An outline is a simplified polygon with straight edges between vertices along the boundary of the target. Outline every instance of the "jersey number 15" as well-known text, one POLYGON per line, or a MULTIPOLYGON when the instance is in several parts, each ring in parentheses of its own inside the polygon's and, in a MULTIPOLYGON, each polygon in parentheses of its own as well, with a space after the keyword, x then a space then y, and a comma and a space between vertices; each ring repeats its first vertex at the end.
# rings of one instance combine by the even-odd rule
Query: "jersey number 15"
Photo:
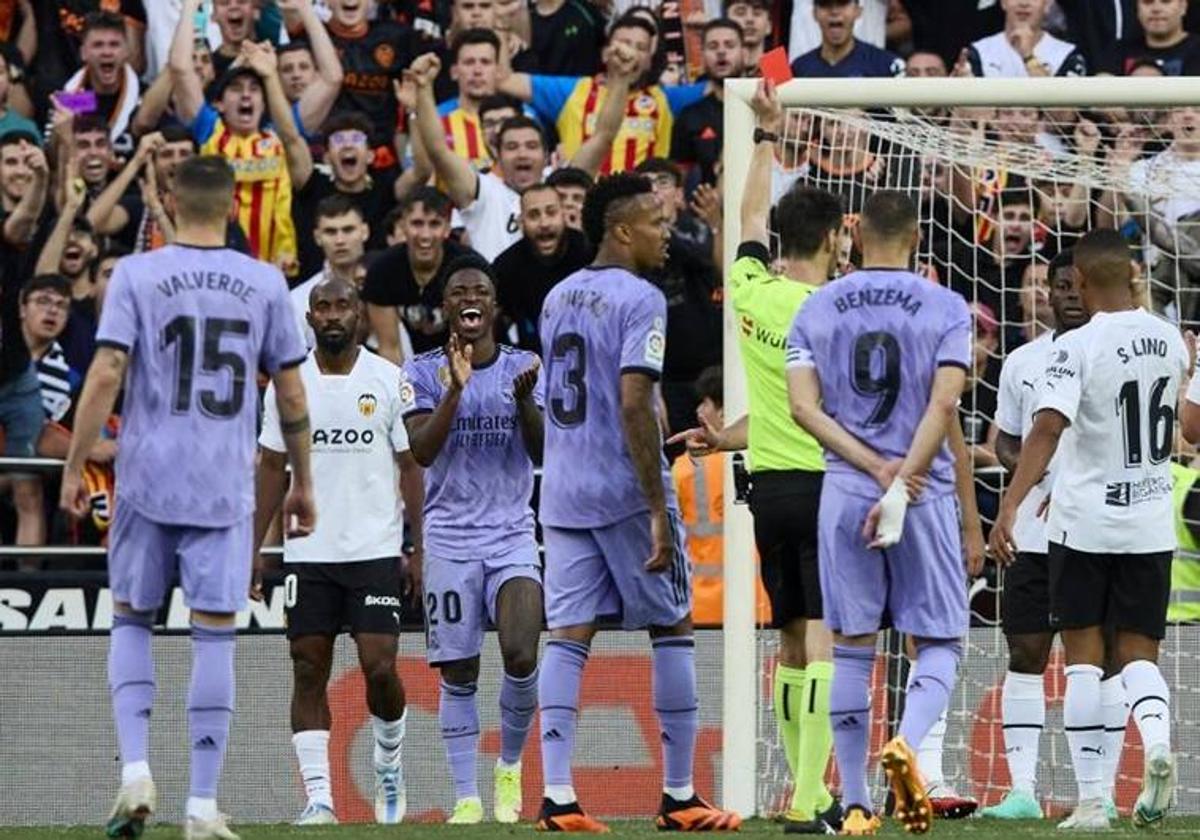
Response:
MULTIPOLYGON (((200 390, 198 394, 201 411, 211 417, 221 419, 233 417, 240 413, 245 401, 247 374, 247 363, 242 352, 222 349, 222 342, 225 337, 244 345, 250 334, 250 322, 240 319, 208 318, 202 320, 202 341, 199 372, 215 376, 226 370, 230 373, 228 395, 221 395, 211 389, 200 390)), ((160 346, 164 351, 175 344, 176 367, 172 400, 172 411, 177 414, 190 414, 193 398, 193 380, 196 374, 197 336, 197 319, 189 315, 179 315, 169 322, 162 331, 160 346)))

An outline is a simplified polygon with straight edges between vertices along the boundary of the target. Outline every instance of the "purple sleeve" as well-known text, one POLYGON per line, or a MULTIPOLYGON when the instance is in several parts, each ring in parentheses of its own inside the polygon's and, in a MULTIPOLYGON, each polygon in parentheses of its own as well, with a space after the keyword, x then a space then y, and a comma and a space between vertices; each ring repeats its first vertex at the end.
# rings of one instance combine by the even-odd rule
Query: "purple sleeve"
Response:
POLYGON ((811 318, 805 316, 814 310, 813 301, 811 298, 797 311, 787 337, 785 356, 787 369, 815 367, 815 361, 811 343, 807 332, 811 318))
POLYGON ((936 353, 937 366, 957 366, 969 371, 971 367, 972 339, 972 323, 971 314, 964 299, 956 293, 947 292, 948 302, 943 332, 940 338, 936 353))
POLYGON ((657 381, 661 376, 665 354, 666 301, 663 293, 647 283, 644 291, 626 304, 621 325, 621 373, 642 373, 657 381))
POLYGON ((270 291, 271 297, 267 308, 263 342, 259 362, 261 368, 271 375, 286 367, 293 367, 302 363, 307 354, 306 344, 298 329, 286 282, 281 273, 276 270, 273 274, 275 282, 271 284, 270 291))
POLYGON ((117 264, 107 289, 97 332, 96 340, 98 345, 115 347, 129 353, 135 346, 139 331, 139 321, 131 275, 125 272, 123 260, 117 264))
POLYGON ((400 390, 401 396, 401 412, 403 417, 432 412, 440 400, 440 393, 428 375, 428 361, 415 359, 405 363, 402 370, 400 390))

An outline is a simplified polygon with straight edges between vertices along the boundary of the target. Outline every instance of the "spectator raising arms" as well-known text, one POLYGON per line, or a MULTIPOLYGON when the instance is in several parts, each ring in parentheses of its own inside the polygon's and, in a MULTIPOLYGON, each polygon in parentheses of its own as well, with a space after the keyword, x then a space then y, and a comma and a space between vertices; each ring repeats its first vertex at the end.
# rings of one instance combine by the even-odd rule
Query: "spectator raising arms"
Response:
MULTIPOLYGON (((22 336, 19 303, 21 286, 31 267, 25 255, 45 206, 48 192, 49 176, 45 155, 33 140, 18 131, 0 138, 0 207, 3 221, 0 227, 0 269, 3 279, 0 288, 0 422, 5 434, 3 454, 8 457, 32 457, 44 422, 38 379, 31 366, 30 354, 22 336)), ((14 505, 17 511, 16 544, 37 545, 44 543, 45 527, 40 477, 34 475, 16 475, 12 482, 14 505)))
POLYGON ((292 117, 292 111, 278 77, 276 55, 269 44, 246 44, 239 64, 232 66, 217 83, 217 106, 207 103, 192 60, 194 37, 193 18, 200 0, 186 0, 169 59, 174 80, 177 115, 189 125, 202 154, 216 154, 225 157, 234 169, 237 186, 233 211, 247 239, 251 256, 274 263, 293 276, 297 271, 297 242, 292 217, 292 183, 306 183, 312 170, 312 156, 292 117), (268 110, 273 128, 262 129, 263 112, 268 110))
POLYGON ((299 20, 305 41, 294 41, 279 52, 279 73, 288 99, 292 104, 297 127, 306 138, 324 123, 339 96, 344 78, 344 71, 328 32, 314 10, 312 0, 276 0, 286 19, 299 20))
MULTIPOLYGON (((519 239, 520 192, 541 180, 548 161, 548 151, 539 124, 526 117, 513 117, 501 127, 498 140, 500 174, 476 172, 467 161, 450 150, 444 140, 433 99, 432 84, 439 68, 439 61, 434 54, 426 54, 415 60, 410 73, 418 88, 416 115, 417 128, 440 181, 444 183, 449 197, 460 210, 470 243, 489 261, 519 239)), ((632 78, 637 71, 633 53, 618 45, 609 50, 610 78, 608 82, 613 92, 597 116, 594 132, 572 155, 571 164, 594 175, 617 134, 623 115, 621 106, 626 100, 632 78)))
POLYGON ((95 94, 94 111, 108 128, 110 140, 119 152, 126 154, 133 150, 133 142, 129 132, 132 116, 139 103, 141 92, 137 73, 130 63, 130 51, 126 31, 126 22, 121 16, 110 12, 97 12, 87 16, 84 26, 80 55, 83 65, 64 85, 64 90, 69 93, 89 91, 95 94))
MULTIPOLYGON (((625 98, 624 119, 611 148, 611 153, 601 166, 602 173, 631 170, 648 157, 669 155, 674 116, 704 95, 704 84, 663 87, 656 83, 651 72, 653 57, 652 44, 657 35, 654 26, 638 14, 630 13, 613 23, 605 66, 614 55, 612 47, 619 45, 636 56, 637 79, 625 98)), ((603 75, 578 78, 512 73, 501 79, 500 90, 532 104, 543 121, 556 126, 565 156, 573 157, 596 131, 598 115, 608 97, 609 78, 603 75)))

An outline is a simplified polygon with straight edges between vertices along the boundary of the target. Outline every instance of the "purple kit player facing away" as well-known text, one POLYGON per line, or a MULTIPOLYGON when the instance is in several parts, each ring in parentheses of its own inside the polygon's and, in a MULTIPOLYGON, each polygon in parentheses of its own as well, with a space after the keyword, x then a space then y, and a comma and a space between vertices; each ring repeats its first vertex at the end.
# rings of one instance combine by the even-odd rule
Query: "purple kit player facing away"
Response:
POLYGON ((476 691, 483 632, 489 618, 496 627, 505 670, 499 696, 501 715, 501 746, 494 777, 494 808, 497 822, 517 823, 521 810, 521 756, 537 703, 537 650, 543 615, 541 580, 531 501, 535 462, 542 460, 543 424, 538 380, 539 360, 532 352, 497 346, 493 338, 497 294, 490 265, 480 256, 468 253, 448 265, 443 304, 450 330, 449 347, 421 354, 406 364, 399 391, 412 453, 426 471, 424 595, 428 661, 441 671, 439 715, 443 740, 454 783, 456 802, 450 824, 474 824, 484 819, 476 775, 480 730, 476 691))
POLYGON ((294 480, 283 510, 299 535, 314 526, 306 398, 297 368, 306 354, 279 270, 224 248, 226 224, 233 202, 233 172, 222 158, 207 156, 186 161, 176 172, 177 244, 120 261, 112 277, 98 331, 98 350, 85 383, 63 479, 61 504, 76 516, 88 510, 80 471, 128 371, 121 444, 116 464, 118 495, 108 559, 114 610, 108 669, 122 767, 122 786, 107 828, 109 836, 137 836, 157 804, 147 758, 147 739, 155 686, 151 644, 151 625, 177 571, 192 615, 193 665, 187 705, 191 742, 191 776, 185 837, 236 839, 217 810, 215 798, 233 710, 235 613, 246 606, 250 582, 257 398, 254 373, 261 367, 272 376, 294 480))
POLYGON ((584 230, 599 247, 595 263, 566 278, 550 292, 543 306, 539 329, 546 366, 545 403, 548 415, 540 515, 546 551, 545 584, 548 640, 539 681, 542 752, 546 787, 538 827, 544 830, 603 831, 605 826, 582 812, 572 787, 571 766, 582 674, 599 617, 620 614, 626 629, 648 628, 653 648, 653 700, 661 728, 665 777, 658 824, 663 829, 716 830, 737 828, 741 818, 708 805, 693 789, 693 761, 698 715, 690 598, 690 566, 658 425, 655 392, 665 353, 666 302, 663 293, 640 276, 664 263, 669 235, 663 210, 645 177, 624 173, 603 179, 588 193, 583 210, 584 230))
POLYGON ((878 631, 888 614, 895 628, 917 639, 918 652, 899 733, 883 750, 880 757, 896 796, 896 814, 911 832, 928 831, 932 814, 913 751, 944 710, 954 686, 968 615, 953 458, 945 441, 971 358, 971 316, 962 297, 907 270, 918 239, 916 211, 910 199, 898 192, 878 192, 865 203, 860 225, 865 268, 816 291, 797 315, 788 338, 787 363, 793 415, 827 449, 827 471, 820 504, 819 563, 826 622, 835 633, 834 674, 830 704, 835 749, 847 807, 847 827, 861 822, 866 834, 876 830, 866 779, 870 707, 868 690, 878 631), (909 511, 910 527, 904 528, 909 489, 925 488, 909 511), (888 490, 880 500, 880 482, 888 490))

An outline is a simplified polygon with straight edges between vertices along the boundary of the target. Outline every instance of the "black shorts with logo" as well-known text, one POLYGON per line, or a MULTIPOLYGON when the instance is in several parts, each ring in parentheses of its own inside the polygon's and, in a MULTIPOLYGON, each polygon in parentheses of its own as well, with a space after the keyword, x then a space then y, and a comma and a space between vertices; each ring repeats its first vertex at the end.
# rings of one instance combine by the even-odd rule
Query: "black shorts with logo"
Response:
POLYGON ((1057 631, 1110 624, 1117 631, 1132 631, 1157 640, 1165 638, 1166 616, 1170 594, 1170 578, 1173 555, 1171 551, 1123 554, 1083 552, 1057 543, 1050 543, 1049 555, 1050 627, 1057 631))
POLYGON ((817 547, 817 528, 823 473, 807 471, 772 471, 753 472, 750 508, 754 523, 755 542, 760 556, 760 570, 764 588, 771 602, 773 626, 780 627, 794 619, 823 619, 817 547))
POLYGON ((339 563, 289 563, 285 565, 285 610, 288 638, 310 635, 337 636, 340 632, 399 634, 402 615, 400 562, 396 557, 371 560, 339 563))
POLYGON ((1015 562, 1005 570, 1001 595, 1002 628, 1005 635, 1035 634, 1053 632, 1050 622, 1049 579, 1049 562, 1047 553, 1018 552, 1015 562))

